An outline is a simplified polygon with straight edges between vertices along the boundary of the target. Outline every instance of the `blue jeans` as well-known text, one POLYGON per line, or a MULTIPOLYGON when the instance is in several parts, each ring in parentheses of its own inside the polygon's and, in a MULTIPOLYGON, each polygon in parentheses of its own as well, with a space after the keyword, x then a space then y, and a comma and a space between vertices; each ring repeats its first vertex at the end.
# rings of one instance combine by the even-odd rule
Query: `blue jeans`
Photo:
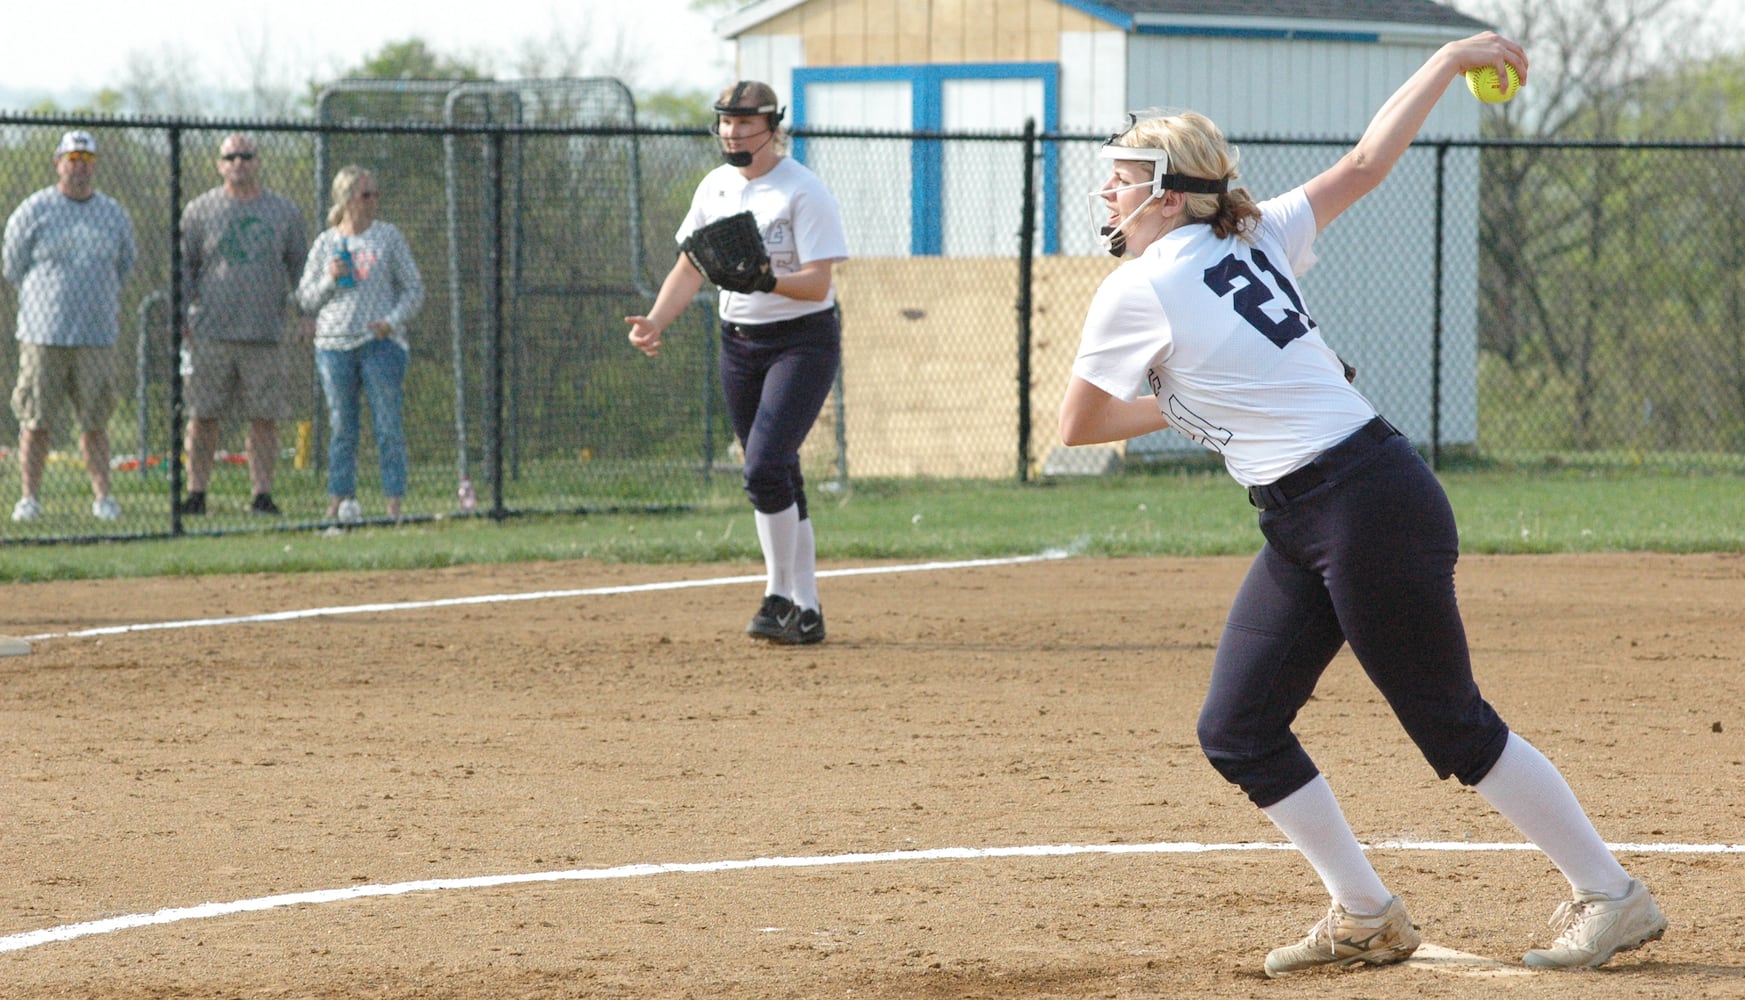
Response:
POLYGON ((327 402, 331 432, 329 447, 328 493, 335 497, 353 497, 356 493, 356 459, 360 433, 361 397, 368 398, 384 496, 391 498, 404 497, 407 483, 407 459, 402 416, 403 384, 408 362, 408 352, 391 339, 377 338, 354 350, 316 350, 316 363, 327 402))

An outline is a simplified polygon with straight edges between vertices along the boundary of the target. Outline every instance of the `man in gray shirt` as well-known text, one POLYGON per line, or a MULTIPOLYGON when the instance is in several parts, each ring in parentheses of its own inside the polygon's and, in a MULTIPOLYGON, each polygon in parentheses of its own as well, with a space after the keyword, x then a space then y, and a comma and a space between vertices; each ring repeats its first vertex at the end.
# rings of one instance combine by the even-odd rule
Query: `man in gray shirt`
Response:
POLYGON ((82 454, 95 496, 91 513, 101 520, 117 520, 122 511, 110 492, 108 421, 116 402, 115 344, 119 334, 119 290, 135 263, 137 252, 131 219, 117 201, 95 190, 97 146, 90 132, 70 131, 63 135, 52 156, 59 181, 25 199, 6 222, 0 268, 18 291, 19 378, 10 402, 19 425, 22 495, 12 513, 13 521, 35 521, 45 512, 37 496, 50 447, 51 427, 69 409, 80 428, 82 454))
POLYGON ((290 294, 300 274, 306 249, 305 225, 296 204, 260 185, 260 153, 250 137, 232 133, 222 140, 216 165, 224 183, 191 201, 181 219, 185 293, 189 304, 183 352, 187 421, 185 446, 189 459, 188 495, 182 502, 183 514, 205 514, 221 418, 232 416, 248 419, 247 452, 252 491, 251 512, 270 515, 282 513, 271 496, 278 446, 277 421, 292 417, 291 370, 286 334, 290 294))

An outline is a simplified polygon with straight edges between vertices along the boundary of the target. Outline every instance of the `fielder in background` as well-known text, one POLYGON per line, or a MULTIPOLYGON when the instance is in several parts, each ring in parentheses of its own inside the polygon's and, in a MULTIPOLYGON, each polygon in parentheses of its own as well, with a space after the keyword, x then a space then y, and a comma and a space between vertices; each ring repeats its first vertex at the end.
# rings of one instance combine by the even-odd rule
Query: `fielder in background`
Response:
POLYGON ((409 361, 408 324, 423 305, 424 287, 406 239, 397 227, 376 217, 381 192, 374 173, 355 164, 340 168, 331 185, 328 229, 319 234, 309 251, 297 292, 300 307, 316 314, 316 365, 328 406, 330 427, 327 519, 353 524, 363 519, 356 495, 356 464, 363 398, 368 400, 388 518, 398 522, 409 476, 403 418, 404 381, 409 361))
POLYGON ((1090 306, 1060 417, 1062 440, 1074 445, 1121 440, 1170 427, 1220 454, 1257 509, 1264 543, 1229 611, 1198 725, 1200 745, 1214 767, 1259 806, 1314 867, 1332 898, 1331 908, 1300 943, 1271 951, 1263 967, 1272 978, 1324 965, 1387 964, 1409 958, 1420 942, 1402 902, 1373 870, 1330 788, 1290 728, 1331 660, 1346 642, 1436 773, 1471 786, 1551 859, 1574 893, 1554 914, 1555 941, 1523 957, 1534 967, 1590 967, 1661 936, 1668 924, 1648 890, 1619 866, 1555 765, 1502 721, 1476 688, 1455 592, 1456 525, 1441 485, 1411 444, 1350 384, 1302 299, 1296 277, 1313 263, 1315 236, 1387 176, 1451 82, 1476 65, 1527 74, 1527 54, 1513 42, 1487 32, 1443 46, 1382 106, 1353 150, 1328 170, 1272 200, 1257 203, 1234 181, 1237 157, 1213 122, 1193 113, 1139 119, 1101 150, 1114 174, 1095 196, 1107 248, 1133 257, 1105 279, 1090 306))
POLYGON ((263 187, 259 179, 261 162, 256 145, 247 136, 232 134, 221 140, 216 165, 224 183, 191 201, 182 214, 182 254, 188 307, 182 359, 187 399, 188 496, 182 503, 183 514, 204 515, 221 418, 231 414, 248 420, 247 451, 252 496, 249 511, 268 516, 282 513, 271 496, 278 446, 277 422, 291 417, 291 365, 285 336, 288 312, 307 249, 305 225, 295 203, 263 187))
POLYGON ((831 269, 849 255, 838 202, 816 175, 787 156, 783 114, 773 89, 761 82, 741 81, 723 91, 714 107, 725 164, 709 173, 698 187, 676 237, 682 249, 647 315, 627 316, 630 343, 650 357, 659 353, 663 331, 692 303, 706 276, 719 287, 721 379, 731 422, 744 451, 744 481, 767 570, 766 593, 746 632, 755 637, 789 645, 817 643, 826 637, 816 578, 816 549, 798 453, 831 390, 840 360, 840 335, 831 269), (748 211, 761 238, 745 248, 735 239, 732 218, 748 211))
POLYGON ((19 374, 10 403, 19 425, 22 495, 11 514, 14 522, 34 521, 44 515, 38 494, 50 447, 52 426, 69 409, 79 428, 82 455, 94 494, 91 515, 110 522, 119 518, 122 510, 110 493, 110 447, 107 424, 116 404, 116 363, 114 347, 119 333, 119 295, 137 257, 133 223, 117 201, 96 190, 97 146, 90 132, 70 131, 63 135, 52 156, 59 181, 25 199, 6 222, 3 245, 3 275, 19 291, 15 337, 19 343, 19 374))

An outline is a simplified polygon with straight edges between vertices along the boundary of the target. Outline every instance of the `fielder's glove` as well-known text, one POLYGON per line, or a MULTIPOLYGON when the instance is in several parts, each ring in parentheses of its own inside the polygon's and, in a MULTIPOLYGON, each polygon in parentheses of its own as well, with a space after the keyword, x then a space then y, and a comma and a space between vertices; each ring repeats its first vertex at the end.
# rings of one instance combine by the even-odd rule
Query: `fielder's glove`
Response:
POLYGON ((698 270, 721 289, 733 292, 772 292, 777 284, 753 215, 748 210, 721 219, 697 229, 680 245, 680 249, 698 270))

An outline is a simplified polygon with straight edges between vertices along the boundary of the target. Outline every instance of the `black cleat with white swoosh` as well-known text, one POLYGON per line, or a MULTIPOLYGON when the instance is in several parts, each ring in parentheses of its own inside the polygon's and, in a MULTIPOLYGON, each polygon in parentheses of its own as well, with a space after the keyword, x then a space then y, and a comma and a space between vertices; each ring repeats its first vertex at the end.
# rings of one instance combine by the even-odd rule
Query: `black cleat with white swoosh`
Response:
POLYGON ((822 642, 826 637, 825 624, 820 610, 802 609, 796 617, 793 623, 776 641, 788 645, 804 645, 822 642))
POLYGON ((787 642, 786 636, 797 627, 801 612, 789 599, 775 594, 769 594, 764 597, 759 610, 748 625, 746 630, 748 634, 754 637, 777 642, 787 642))

